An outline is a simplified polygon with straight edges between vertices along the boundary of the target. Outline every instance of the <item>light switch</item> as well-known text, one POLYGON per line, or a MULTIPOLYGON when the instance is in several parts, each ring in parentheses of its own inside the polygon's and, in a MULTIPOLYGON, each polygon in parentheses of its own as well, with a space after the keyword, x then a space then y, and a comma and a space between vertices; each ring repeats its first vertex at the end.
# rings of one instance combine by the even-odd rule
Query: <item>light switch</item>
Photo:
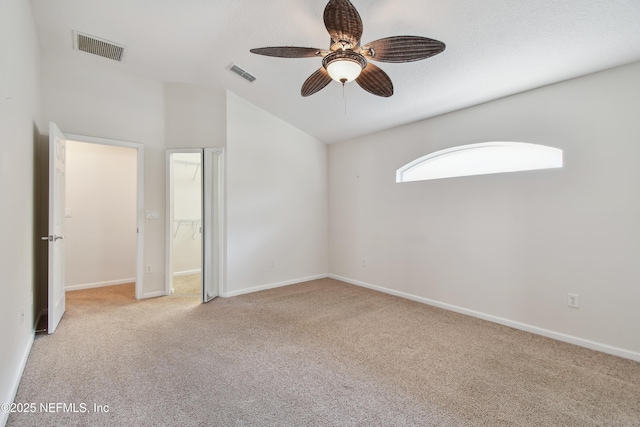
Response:
POLYGON ((65 211, 65 218, 72 218, 72 209, 68 208, 66 208, 65 211))
POLYGON ((147 210, 146 213, 146 219, 159 219, 160 216, 159 211, 155 210, 147 210))

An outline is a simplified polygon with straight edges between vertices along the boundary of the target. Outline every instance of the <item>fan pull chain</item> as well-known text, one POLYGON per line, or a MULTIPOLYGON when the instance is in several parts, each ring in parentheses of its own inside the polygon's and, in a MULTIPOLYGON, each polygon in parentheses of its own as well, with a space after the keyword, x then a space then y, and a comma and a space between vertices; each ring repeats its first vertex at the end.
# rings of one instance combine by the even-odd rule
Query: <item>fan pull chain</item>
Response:
POLYGON ((345 118, 347 115, 347 104, 346 95, 345 82, 342 82, 343 101, 344 105, 344 112, 345 118))

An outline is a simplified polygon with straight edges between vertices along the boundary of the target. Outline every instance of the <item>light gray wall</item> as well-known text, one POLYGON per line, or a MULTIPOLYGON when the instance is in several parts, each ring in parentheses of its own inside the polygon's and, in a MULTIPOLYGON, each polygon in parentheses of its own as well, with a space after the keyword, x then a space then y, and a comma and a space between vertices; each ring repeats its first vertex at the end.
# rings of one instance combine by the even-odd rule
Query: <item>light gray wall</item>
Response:
MULTIPOLYGON (((227 114, 226 91, 219 92, 203 86, 179 83, 166 83, 165 88, 165 140, 166 148, 176 149, 203 148, 222 148, 226 146, 226 118, 227 114)), ((191 226, 182 226, 173 241, 173 249, 172 258, 173 262, 172 271, 176 273, 193 271, 201 268, 201 239, 192 240, 191 226)), ((181 194, 185 196, 194 191, 200 192, 200 186, 193 186, 194 182, 188 176, 188 172, 178 165, 174 179, 177 193, 173 193, 176 200, 181 199, 181 194), (185 175, 181 176, 182 171, 185 175)), ((177 211, 183 208, 190 210, 200 208, 184 200, 178 202, 181 206, 176 206, 177 211)), ((185 212, 177 214, 185 218, 185 212)), ((193 213, 187 217, 195 218, 193 213)), ((192 172, 196 168, 188 167, 192 172)))
POLYGON ((227 158, 228 183, 227 190, 229 205, 227 219, 230 228, 226 238, 229 246, 228 270, 229 290, 236 292, 253 287, 282 283, 327 273, 327 186, 326 145, 252 105, 239 101, 233 94, 228 98, 202 88, 181 84, 164 84, 127 75, 97 64, 63 61, 45 55, 43 65, 47 70, 44 80, 44 116, 46 121, 55 121, 63 132, 141 143, 145 145, 145 210, 157 210, 162 214, 159 220, 145 220, 144 265, 152 265, 153 273, 144 275, 144 295, 154 295, 164 290, 165 254, 165 148, 226 147, 228 139, 235 144, 227 158), (257 233, 270 232, 269 241, 258 256, 245 250, 247 236, 253 236, 257 233), (270 194, 272 207, 248 220, 247 213, 252 198, 263 199, 270 194), (271 259, 277 265, 270 268, 271 259))
POLYGON ((286 284, 326 275, 327 265, 328 214, 327 209, 327 148, 325 144, 235 95, 228 92, 227 131, 227 282, 226 295, 233 295, 263 288, 286 284))
POLYGON ((164 84, 128 75, 101 65, 102 58, 96 58, 95 63, 58 60, 54 57, 44 55, 43 60, 43 102, 43 115, 46 122, 53 121, 65 133, 139 143, 144 144, 144 210, 157 210, 160 214, 160 219, 147 219, 144 223, 144 254, 143 265, 152 265, 152 272, 143 276, 143 292, 146 296, 164 293, 165 257, 165 197, 164 84))
POLYGON ((202 86, 177 83, 167 83, 165 87, 165 134, 166 148, 207 148, 226 147, 226 92, 218 92, 202 86))
POLYGON ((43 113, 46 121, 55 121, 63 132, 109 139, 140 143, 144 144, 145 168, 145 190, 144 209, 159 211, 160 219, 145 219, 144 266, 152 265, 152 273, 145 273, 143 279, 143 295, 148 296, 164 292, 165 258, 165 168, 165 148, 198 147, 224 147, 226 136, 226 94, 218 94, 201 87, 183 84, 165 84, 121 73, 116 70, 104 67, 98 57, 95 63, 60 61, 52 57, 44 56, 44 67, 48 70, 44 75, 43 113))
MULTIPOLYGON (((2 205, 0 212, 0 343, 0 402, 12 402, 33 338, 35 309, 32 303, 36 276, 34 257, 36 252, 44 242, 40 242, 34 211, 35 198, 34 187, 36 183, 34 164, 41 131, 40 88, 40 53, 35 25, 29 2, 20 0, 2 0, 0 4, 0 93, 0 198, 2 205)), ((0 411, 0 425, 4 425, 8 417, 8 413, 0 411)))
POLYGON ((446 115, 329 146, 330 181, 330 274, 418 299, 640 360, 640 309, 640 242, 640 121, 640 63, 634 64, 527 92, 446 115), (527 142, 563 148, 566 165, 562 169, 479 176, 395 184, 395 170, 417 157, 451 146, 496 140, 527 142), (567 308, 568 292, 580 294, 580 309, 567 308), (362 257, 367 257, 368 266, 362 267, 362 257))

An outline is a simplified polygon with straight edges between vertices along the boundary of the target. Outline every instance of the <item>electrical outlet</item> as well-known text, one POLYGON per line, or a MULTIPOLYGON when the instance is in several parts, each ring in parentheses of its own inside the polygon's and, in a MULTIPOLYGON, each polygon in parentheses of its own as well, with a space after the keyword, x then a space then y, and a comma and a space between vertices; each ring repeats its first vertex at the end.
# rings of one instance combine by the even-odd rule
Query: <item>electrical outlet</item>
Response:
POLYGON ((276 264, 275 266, 275 262, 274 260, 270 260, 269 267, 271 268, 275 268, 276 264))
POLYGON ((152 273, 152 267, 151 265, 147 265, 146 268, 146 273, 152 273))
POLYGON ((577 294, 570 293, 566 294, 568 295, 567 305, 570 307, 575 308, 579 308, 579 295, 577 294))
POLYGON ((367 258, 362 258, 362 267, 366 267, 368 266, 368 262, 367 258))

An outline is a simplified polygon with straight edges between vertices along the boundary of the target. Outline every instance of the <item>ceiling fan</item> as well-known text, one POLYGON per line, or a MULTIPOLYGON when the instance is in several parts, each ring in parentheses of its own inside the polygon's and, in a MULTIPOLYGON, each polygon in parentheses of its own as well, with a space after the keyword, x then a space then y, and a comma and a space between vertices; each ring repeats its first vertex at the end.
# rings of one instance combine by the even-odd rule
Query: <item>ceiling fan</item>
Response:
POLYGON ((394 92, 392 81, 384 71, 368 61, 399 63, 416 61, 428 58, 444 51, 445 44, 437 40, 416 36, 397 36, 380 39, 361 46, 360 40, 364 28, 359 13, 349 0, 330 0, 325 8, 323 17, 325 26, 331 38, 329 50, 313 48, 284 46, 278 47, 268 47, 251 49, 252 53, 268 56, 290 58, 322 57, 322 67, 308 78, 302 86, 301 95, 305 97, 320 91, 333 80, 343 83, 355 80, 357 84, 370 93, 383 97, 390 97, 394 92))

